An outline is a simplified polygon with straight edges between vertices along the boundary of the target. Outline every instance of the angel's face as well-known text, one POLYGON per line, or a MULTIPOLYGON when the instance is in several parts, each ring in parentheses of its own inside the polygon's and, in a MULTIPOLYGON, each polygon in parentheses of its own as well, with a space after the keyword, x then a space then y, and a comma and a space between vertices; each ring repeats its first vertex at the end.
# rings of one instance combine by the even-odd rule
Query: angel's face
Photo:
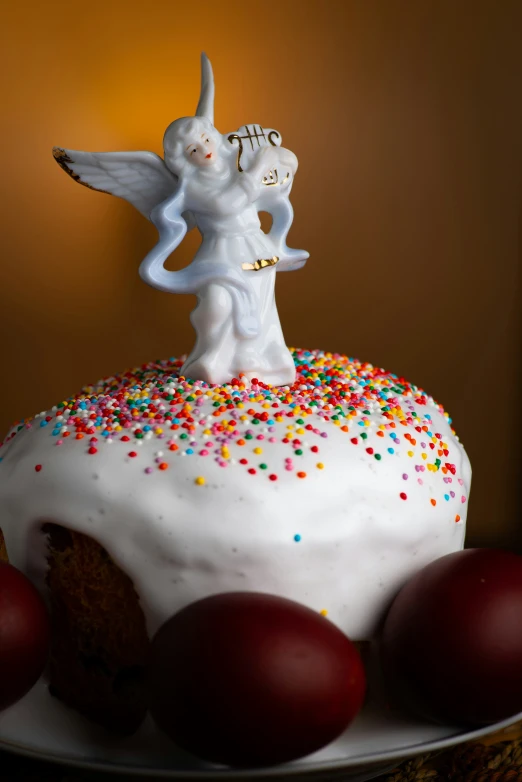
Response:
POLYGON ((192 164, 199 167, 213 165, 217 158, 217 146, 215 141, 210 134, 204 133, 194 137, 193 141, 185 148, 185 155, 192 164))

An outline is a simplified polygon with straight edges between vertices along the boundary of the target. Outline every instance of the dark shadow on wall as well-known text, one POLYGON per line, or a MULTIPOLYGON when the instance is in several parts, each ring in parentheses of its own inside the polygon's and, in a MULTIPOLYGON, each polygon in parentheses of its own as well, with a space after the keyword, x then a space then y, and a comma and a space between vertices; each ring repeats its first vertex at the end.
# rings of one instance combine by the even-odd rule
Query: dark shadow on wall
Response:
MULTIPOLYGON (((515 498, 513 506, 515 518, 513 548, 518 554, 522 554, 522 463, 522 453, 520 447, 522 436, 522 416, 519 416, 518 427, 514 429, 513 435, 512 451, 516 463, 513 478, 513 491, 515 498)), ((522 176, 521 179, 521 203, 519 225, 519 258, 517 280, 517 295, 516 324, 518 328, 518 350, 515 358, 516 366, 514 381, 516 385, 516 394, 515 401, 519 410, 522 406, 522 306, 520 302, 522 294, 522 176)))

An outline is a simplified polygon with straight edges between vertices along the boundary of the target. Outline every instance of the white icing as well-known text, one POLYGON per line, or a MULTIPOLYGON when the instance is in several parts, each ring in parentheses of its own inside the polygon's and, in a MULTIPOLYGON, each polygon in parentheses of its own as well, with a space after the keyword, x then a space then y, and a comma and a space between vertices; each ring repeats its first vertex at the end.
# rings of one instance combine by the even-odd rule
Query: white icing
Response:
MULTIPOLYGON (((190 456, 177 431, 161 440, 151 433, 139 441, 128 429, 106 438, 98 438, 96 455, 88 455, 89 437, 76 441, 71 420, 66 428, 73 433, 60 445, 38 418, 0 449, 0 521, 11 562, 42 586, 45 569, 45 542, 39 530, 42 521, 53 521, 97 539, 134 582, 151 636, 165 620, 191 602, 216 593, 240 590, 267 592, 293 599, 317 611, 327 610, 329 618, 354 640, 371 638, 392 598, 409 577, 434 559, 463 547, 471 471, 467 455, 431 398, 426 405, 416 404, 408 391, 408 403, 421 419, 429 411, 434 430, 448 447, 455 474, 416 469, 413 465, 422 463, 420 443, 413 448, 404 437, 405 433, 422 440, 412 425, 396 427, 400 442, 392 455, 387 452, 389 431, 382 437, 377 434, 384 421, 376 404, 369 399, 365 443, 352 444, 351 438, 360 434, 357 417, 346 432, 322 420, 329 403, 321 399, 305 422, 328 433, 326 438, 307 430, 300 436, 303 454, 295 457, 293 470, 284 469, 290 446, 281 442, 292 422, 287 419, 255 430, 266 439, 230 444, 226 469, 212 455, 199 456, 205 426, 215 421, 212 395, 195 404, 198 445, 190 456), (384 454, 379 462, 366 451, 367 447, 384 454), (169 464, 168 470, 158 469, 157 458, 169 464), (169 451, 168 442, 177 442, 178 451, 169 451), (206 478, 204 486, 194 483, 198 476, 206 478), (297 470, 307 472, 306 479, 298 479, 297 470), (240 458, 248 458, 248 468, 238 463, 240 458), (132 436, 129 442, 120 441, 123 433, 132 436), (263 460, 269 465, 267 471, 258 468, 263 460), (271 481, 267 475, 276 472, 279 479, 271 481), (262 455, 253 454, 256 447, 263 447, 262 455)), ((71 418, 66 414, 60 420, 62 424, 71 418)))

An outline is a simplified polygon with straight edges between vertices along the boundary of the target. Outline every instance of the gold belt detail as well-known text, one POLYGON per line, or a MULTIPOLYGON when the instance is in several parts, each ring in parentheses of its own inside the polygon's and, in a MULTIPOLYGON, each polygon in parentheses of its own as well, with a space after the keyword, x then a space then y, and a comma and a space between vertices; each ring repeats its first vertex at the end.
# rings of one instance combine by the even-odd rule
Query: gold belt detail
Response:
POLYGON ((263 268, 270 267, 276 265, 280 257, 274 256, 269 259, 263 259, 257 260, 253 263, 242 263, 242 270, 254 271, 258 271, 263 268))

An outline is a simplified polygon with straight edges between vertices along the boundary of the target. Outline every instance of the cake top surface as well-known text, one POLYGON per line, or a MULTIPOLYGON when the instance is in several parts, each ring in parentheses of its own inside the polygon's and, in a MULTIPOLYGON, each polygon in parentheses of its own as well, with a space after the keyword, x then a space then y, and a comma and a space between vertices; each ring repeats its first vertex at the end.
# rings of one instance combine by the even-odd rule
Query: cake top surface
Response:
MULTIPOLYGON (((236 467, 264 480, 277 481, 290 472, 305 480, 308 471, 299 465, 302 455, 314 455, 313 469, 325 469, 320 457, 320 444, 335 428, 345 435, 350 446, 364 449, 365 457, 381 464, 403 450, 412 461, 412 474, 428 471, 455 475, 448 434, 451 420, 440 404, 418 387, 403 378, 367 363, 335 353, 295 349, 296 381, 292 386, 276 387, 257 381, 234 377, 228 385, 212 386, 203 381, 186 379, 179 373, 184 360, 174 358, 153 362, 84 387, 80 393, 42 413, 13 427, 0 450, 0 455, 19 432, 33 428, 48 428, 50 446, 64 446, 67 442, 94 458, 105 444, 117 441, 122 461, 130 462, 140 457, 140 445, 152 439, 158 444, 153 459, 142 465, 145 474, 170 468, 176 458, 197 455, 213 460, 222 468, 236 467), (432 419, 440 422, 443 416, 446 433, 441 434, 432 419), (285 445, 288 455, 281 460, 279 447, 285 445), (276 460, 270 457, 274 445, 278 445, 276 460)), ((205 482, 204 468, 194 481, 202 486, 205 482)), ((37 464, 37 472, 46 465, 37 464)))

